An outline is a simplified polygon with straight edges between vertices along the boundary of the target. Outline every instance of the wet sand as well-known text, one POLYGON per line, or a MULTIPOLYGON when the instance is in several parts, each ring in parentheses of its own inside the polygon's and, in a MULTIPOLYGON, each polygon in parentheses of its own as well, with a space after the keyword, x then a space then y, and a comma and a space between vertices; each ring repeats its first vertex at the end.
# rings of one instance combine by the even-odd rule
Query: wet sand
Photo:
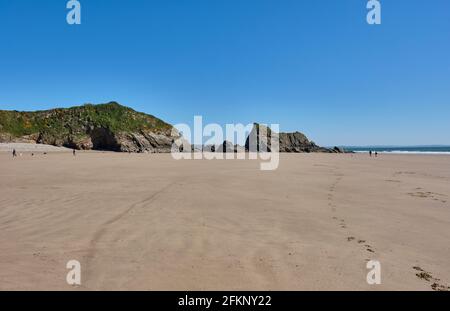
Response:
POLYGON ((14 149, 19 153, 34 153, 55 152, 72 152, 72 150, 64 147, 58 147, 50 145, 41 144, 25 143, 0 143, 0 152, 2 152, 11 153, 14 149))
POLYGON ((450 156, 382 155, 376 159, 364 154, 283 154, 277 171, 259 171, 259 162, 247 160, 173 160, 170 155, 79 152, 75 158, 69 153, 29 154, 13 159, 9 153, 0 153, 0 290, 334 290, 430 290, 450 287, 450 156), (81 263, 82 285, 74 288, 66 283, 66 263, 73 258, 81 263), (382 285, 368 285, 366 281, 366 260, 380 260, 382 285))

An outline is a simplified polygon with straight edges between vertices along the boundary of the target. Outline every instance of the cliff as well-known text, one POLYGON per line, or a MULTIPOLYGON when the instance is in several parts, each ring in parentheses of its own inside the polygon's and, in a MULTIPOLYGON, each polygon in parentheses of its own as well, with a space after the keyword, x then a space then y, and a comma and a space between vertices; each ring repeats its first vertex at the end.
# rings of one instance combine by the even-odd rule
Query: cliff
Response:
MULTIPOLYGON (((90 104, 69 108, 30 112, 6 111, 0 109, 0 143, 20 142, 44 144, 86 150, 102 150, 124 152, 139 152, 164 153, 171 152, 172 144, 179 136, 177 131, 173 131, 173 126, 153 116, 139 112, 114 102, 105 104, 95 105, 90 104)), ((271 151, 270 137, 275 136, 279 137, 279 152, 307 153, 312 152, 340 153, 344 150, 337 148, 329 149, 318 146, 303 134, 299 132, 291 133, 274 133, 268 127, 255 123, 247 139, 245 146, 245 151, 271 151)), ((225 141, 221 146, 205 146, 204 150, 223 152, 232 152, 243 151, 243 148, 225 141)))
POLYGON ((88 104, 70 108, 31 112, 5 111, 0 110, 0 142, 25 142, 63 146, 71 148, 89 150, 102 150, 126 152, 170 152, 172 143, 176 137, 172 137, 172 126, 153 116, 138 112, 114 102, 105 104, 95 105, 88 104))

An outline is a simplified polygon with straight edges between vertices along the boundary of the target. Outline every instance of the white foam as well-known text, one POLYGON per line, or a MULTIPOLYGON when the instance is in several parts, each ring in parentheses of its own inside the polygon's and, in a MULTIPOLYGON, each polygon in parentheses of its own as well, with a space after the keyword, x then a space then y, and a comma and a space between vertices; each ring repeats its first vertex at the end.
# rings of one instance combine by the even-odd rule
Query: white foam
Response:
MULTIPOLYGON (((446 151, 442 152, 443 151, 407 151, 397 150, 394 150, 390 151, 372 151, 373 153, 378 152, 378 154, 413 154, 432 155, 450 155, 450 152, 446 151)), ((359 151, 353 151, 356 153, 369 153, 369 150, 365 151, 357 150, 359 151)))

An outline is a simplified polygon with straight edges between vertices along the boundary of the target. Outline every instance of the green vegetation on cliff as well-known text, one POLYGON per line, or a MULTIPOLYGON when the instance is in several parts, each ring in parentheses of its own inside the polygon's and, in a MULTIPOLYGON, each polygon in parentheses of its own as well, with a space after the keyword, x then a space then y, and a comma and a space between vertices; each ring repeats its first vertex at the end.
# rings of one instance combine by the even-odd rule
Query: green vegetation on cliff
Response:
POLYGON ((81 137, 86 135, 94 129, 99 128, 107 129, 112 132, 123 132, 127 133, 145 131, 164 131, 172 128, 172 126, 153 116, 138 112, 130 108, 122 106, 115 102, 97 105, 88 104, 71 108, 55 109, 44 111, 29 112, 7 111, 0 110, 0 133, 8 134, 17 138, 31 135, 35 135, 58 138, 75 137, 81 137))

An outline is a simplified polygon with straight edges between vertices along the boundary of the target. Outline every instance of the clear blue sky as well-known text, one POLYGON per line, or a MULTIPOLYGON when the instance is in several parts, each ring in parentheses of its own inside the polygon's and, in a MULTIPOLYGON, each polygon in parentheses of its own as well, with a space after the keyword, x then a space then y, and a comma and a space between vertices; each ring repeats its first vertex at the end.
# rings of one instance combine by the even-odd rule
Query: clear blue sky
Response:
POLYGON ((138 110, 155 115, 173 124, 182 122, 191 123, 194 115, 203 115, 205 122, 230 123, 279 123, 282 131, 302 131, 317 143, 325 145, 410 144, 450 144, 450 0, 382 0, 382 26, 369 26, 366 22, 366 0, 121 0, 82 0, 82 26, 69 26, 66 22, 66 0, 0 0, 0 109, 31 110, 73 106, 85 103, 100 103, 114 100, 138 110))

